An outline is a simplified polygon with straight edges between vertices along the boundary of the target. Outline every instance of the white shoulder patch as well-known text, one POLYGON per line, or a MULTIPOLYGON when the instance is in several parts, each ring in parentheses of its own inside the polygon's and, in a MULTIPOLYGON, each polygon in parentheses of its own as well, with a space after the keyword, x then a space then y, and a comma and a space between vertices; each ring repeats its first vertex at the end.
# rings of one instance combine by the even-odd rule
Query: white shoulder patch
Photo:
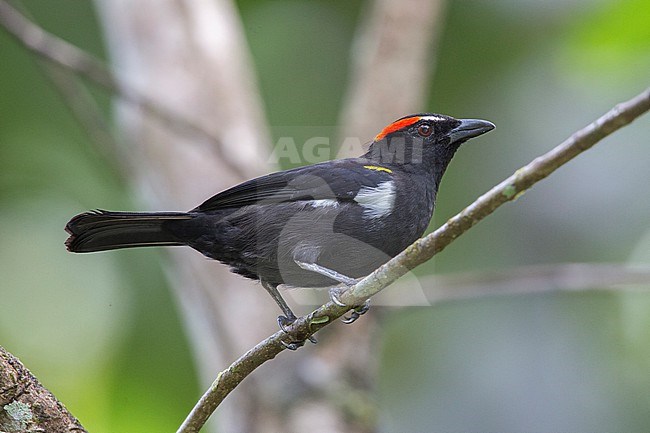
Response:
POLYGON ((394 181, 391 180, 380 183, 377 187, 365 187, 361 189, 355 197, 354 200, 355 201, 365 208, 364 215, 371 218, 377 218, 382 217, 390 213, 393 209, 396 196, 394 181))

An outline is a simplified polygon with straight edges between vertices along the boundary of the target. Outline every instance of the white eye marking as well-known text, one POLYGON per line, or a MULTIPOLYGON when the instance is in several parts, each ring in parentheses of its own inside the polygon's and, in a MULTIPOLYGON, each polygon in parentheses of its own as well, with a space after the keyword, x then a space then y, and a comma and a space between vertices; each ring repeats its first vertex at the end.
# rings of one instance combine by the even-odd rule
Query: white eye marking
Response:
POLYGON ((317 200, 310 200, 309 203, 313 208, 324 207, 337 207, 339 206, 339 202, 335 199, 319 199, 317 200))
POLYGON ((355 197, 354 200, 365 208, 364 215, 370 218, 377 218, 382 217, 390 213, 393 209, 396 195, 395 190, 395 182, 391 180, 380 183, 377 187, 363 187, 355 197))
POLYGON ((435 122, 441 122, 445 120, 444 118, 437 116, 423 116, 419 119, 422 120, 427 120, 435 122))

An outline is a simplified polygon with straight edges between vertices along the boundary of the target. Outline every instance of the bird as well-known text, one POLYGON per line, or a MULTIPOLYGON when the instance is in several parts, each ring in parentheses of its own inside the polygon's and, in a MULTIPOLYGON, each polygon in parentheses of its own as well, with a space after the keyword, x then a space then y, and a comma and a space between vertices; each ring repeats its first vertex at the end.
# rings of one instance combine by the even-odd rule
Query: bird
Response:
MULTIPOLYGON (((65 243, 70 252, 83 253, 137 247, 162 246, 188 246, 208 257, 228 265, 233 272, 260 282, 282 311, 277 321, 282 329, 296 320, 296 316, 278 291, 278 285, 309 288, 318 287, 350 286, 398 254, 424 234, 431 219, 440 182, 452 158, 462 143, 495 129, 492 122, 476 119, 458 119, 442 114, 420 113, 403 117, 389 124, 375 136, 366 153, 356 158, 339 159, 271 173, 244 182, 218 193, 188 212, 121 212, 98 210, 77 214, 64 226, 69 235, 65 243)), ((367 310, 367 304, 353 311, 352 321, 367 310)))

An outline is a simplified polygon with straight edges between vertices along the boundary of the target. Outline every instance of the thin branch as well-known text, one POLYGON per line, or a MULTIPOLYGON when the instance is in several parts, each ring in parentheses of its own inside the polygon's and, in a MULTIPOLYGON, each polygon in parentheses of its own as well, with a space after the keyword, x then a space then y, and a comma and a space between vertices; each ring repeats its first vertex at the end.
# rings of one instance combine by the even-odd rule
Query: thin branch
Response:
MULTIPOLYGON (((650 87, 627 102, 619 104, 600 118, 579 131, 547 153, 535 159, 480 197, 434 232, 420 239, 394 258, 342 294, 340 298, 347 305, 360 305, 410 270, 433 257, 461 235, 506 202, 513 201, 535 184, 607 136, 626 125, 650 109, 650 87)), ((282 341, 288 339, 295 341, 302 340, 328 325, 352 308, 342 307, 330 301, 306 316, 300 317, 285 332, 279 331, 256 345, 218 375, 216 379, 192 410, 176 433, 198 432, 208 418, 223 400, 239 383, 264 362, 272 359, 285 349, 282 341)), ((521 293, 526 293, 526 288, 521 286, 521 293)))
MULTIPOLYGON (((69 70, 82 77, 86 78, 154 117, 162 124, 170 127, 181 134, 190 137, 194 137, 212 144, 221 157, 225 160, 230 160, 223 148, 217 134, 209 128, 185 117, 181 114, 167 107, 145 95, 118 77, 105 66, 103 62, 72 44, 48 32, 27 18, 5 0, 0 0, 0 25, 23 46, 45 60, 69 70)), ((232 164, 232 171, 243 179, 247 177, 244 172, 238 164, 232 164)))

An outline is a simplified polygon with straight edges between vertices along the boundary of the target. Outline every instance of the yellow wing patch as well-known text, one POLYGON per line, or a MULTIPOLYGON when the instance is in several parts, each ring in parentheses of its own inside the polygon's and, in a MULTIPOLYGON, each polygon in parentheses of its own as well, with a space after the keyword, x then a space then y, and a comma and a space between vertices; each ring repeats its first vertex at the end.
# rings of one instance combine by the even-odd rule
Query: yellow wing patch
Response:
POLYGON ((392 173, 392 170, 388 169, 389 168, 379 166, 371 165, 366 165, 362 167, 370 170, 379 171, 383 171, 388 173, 392 173))

